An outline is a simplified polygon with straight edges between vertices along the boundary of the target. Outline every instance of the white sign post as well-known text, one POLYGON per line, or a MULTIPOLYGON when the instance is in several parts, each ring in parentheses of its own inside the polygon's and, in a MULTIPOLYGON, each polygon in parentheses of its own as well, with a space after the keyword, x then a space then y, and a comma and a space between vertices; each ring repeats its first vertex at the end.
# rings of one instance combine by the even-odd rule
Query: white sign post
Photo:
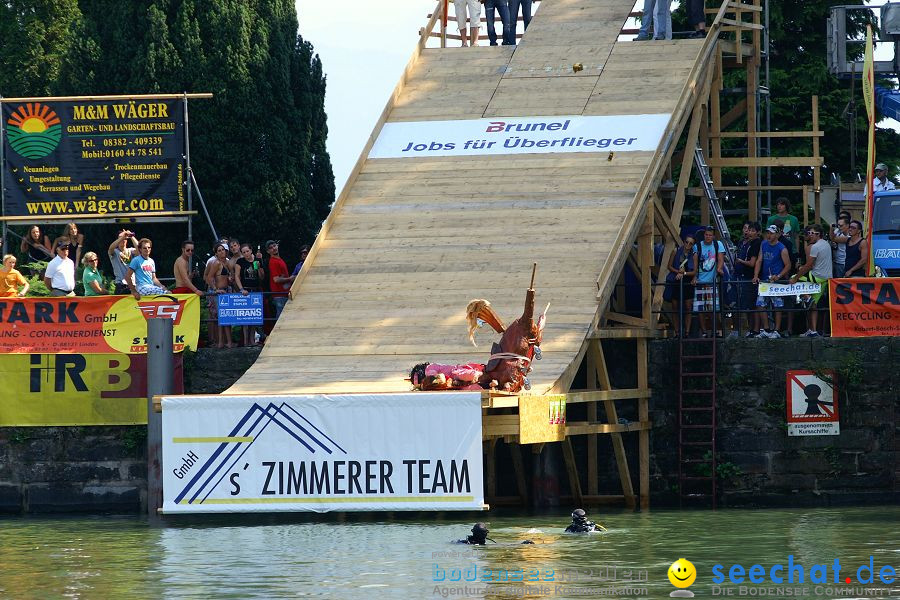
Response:
POLYGON ((483 501, 481 394, 461 392, 421 393, 406 394, 271 396, 224 396, 168 397, 162 399, 164 513, 389 510, 482 510, 483 501))

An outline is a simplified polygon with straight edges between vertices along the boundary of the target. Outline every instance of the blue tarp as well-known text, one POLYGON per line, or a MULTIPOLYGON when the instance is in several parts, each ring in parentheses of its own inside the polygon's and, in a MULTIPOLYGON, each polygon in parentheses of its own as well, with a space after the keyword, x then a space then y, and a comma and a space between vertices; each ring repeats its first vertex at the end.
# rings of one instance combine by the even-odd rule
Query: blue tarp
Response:
POLYGON ((878 110, 884 117, 889 117, 894 119, 900 121, 900 91, 875 86, 875 103, 878 110))

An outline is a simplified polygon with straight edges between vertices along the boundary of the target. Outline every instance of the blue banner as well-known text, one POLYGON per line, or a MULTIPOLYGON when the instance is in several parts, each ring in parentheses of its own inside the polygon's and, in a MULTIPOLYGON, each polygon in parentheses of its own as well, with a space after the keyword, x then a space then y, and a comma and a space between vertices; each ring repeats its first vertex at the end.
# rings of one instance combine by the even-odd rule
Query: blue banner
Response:
POLYGON ((218 324, 222 326, 245 325, 263 325, 263 293, 251 293, 246 296, 239 294, 221 294, 217 296, 218 308, 218 324))

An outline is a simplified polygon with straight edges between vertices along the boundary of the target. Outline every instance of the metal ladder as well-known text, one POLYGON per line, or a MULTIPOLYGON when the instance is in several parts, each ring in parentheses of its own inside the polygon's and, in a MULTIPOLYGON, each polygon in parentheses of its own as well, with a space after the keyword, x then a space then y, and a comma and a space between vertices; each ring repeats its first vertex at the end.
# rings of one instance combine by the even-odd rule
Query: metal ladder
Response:
MULTIPOLYGON (((712 311, 713 335, 707 338, 690 338, 684 330, 684 301, 679 306, 681 329, 679 340, 678 429, 678 483, 679 505, 704 503, 714 509, 717 505, 716 471, 717 467, 716 451, 717 349, 716 326, 721 318, 721 310, 712 311)), ((718 285, 714 285, 716 295, 718 296, 718 285)))
POLYGON ((695 166, 700 177, 704 194, 709 204, 711 214, 722 241, 726 249, 726 259, 733 274, 734 272, 736 251, 736 247, 731 237, 719 199, 714 188, 713 183, 702 148, 698 145, 694 151, 694 158, 695 166))

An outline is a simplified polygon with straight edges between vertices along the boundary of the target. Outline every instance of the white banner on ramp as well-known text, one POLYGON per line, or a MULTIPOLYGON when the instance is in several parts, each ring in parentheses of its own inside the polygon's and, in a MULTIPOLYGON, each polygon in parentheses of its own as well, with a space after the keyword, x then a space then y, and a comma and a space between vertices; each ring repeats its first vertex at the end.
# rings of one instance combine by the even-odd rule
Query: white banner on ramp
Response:
POLYGON ((643 115, 504 118, 446 121, 398 122, 385 123, 369 154, 369 159, 440 156, 469 156, 544 153, 655 151, 670 119, 670 114, 641 114, 643 115))
POLYGON ((483 504, 481 393, 458 392, 430 393, 232 397, 226 396, 167 397, 162 400, 164 513, 385 510, 482 510, 483 504))

